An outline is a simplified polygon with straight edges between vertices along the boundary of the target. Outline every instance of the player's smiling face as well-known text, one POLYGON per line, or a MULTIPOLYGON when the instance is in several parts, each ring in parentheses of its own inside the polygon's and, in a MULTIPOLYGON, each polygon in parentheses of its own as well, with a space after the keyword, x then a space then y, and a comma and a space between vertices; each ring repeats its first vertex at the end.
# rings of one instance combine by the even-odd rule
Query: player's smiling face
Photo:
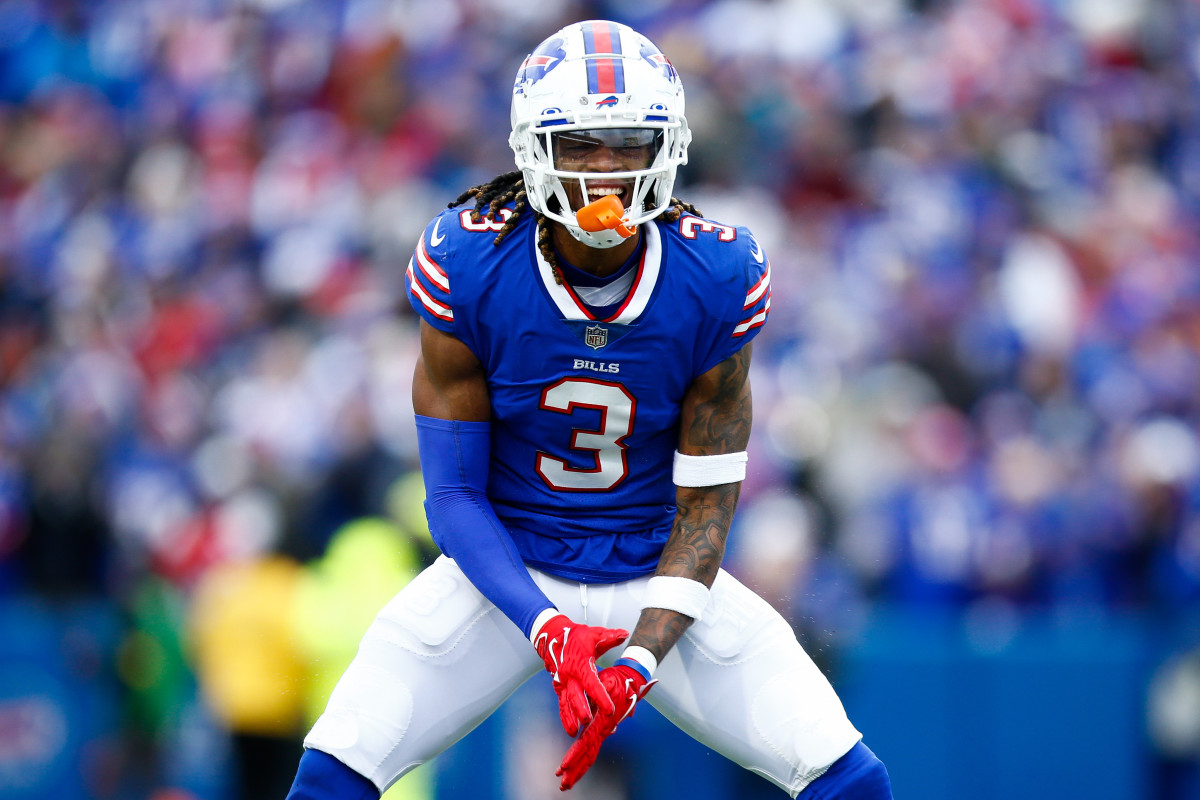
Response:
POLYGON ((617 173, 646 169, 653 163, 662 137, 657 130, 631 128, 627 129, 600 129, 569 131, 552 135, 554 167, 560 170, 598 175, 596 179, 586 179, 588 196, 584 199, 579 180, 561 179, 574 211, 606 195, 616 195, 627 209, 632 199, 635 183, 634 178, 621 178, 605 179, 599 176, 605 173, 617 173))

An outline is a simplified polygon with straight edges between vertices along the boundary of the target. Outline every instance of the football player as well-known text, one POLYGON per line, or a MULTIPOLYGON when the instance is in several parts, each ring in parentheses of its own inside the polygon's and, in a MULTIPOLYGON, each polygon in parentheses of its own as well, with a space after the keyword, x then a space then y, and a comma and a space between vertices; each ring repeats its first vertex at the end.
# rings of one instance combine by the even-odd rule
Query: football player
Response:
POLYGON ((720 567, 744 472, 751 421, 750 344, 769 315, 771 264, 749 229, 717 223, 671 195, 678 166, 686 162, 689 139, 681 80, 656 45, 626 25, 588 20, 556 32, 522 62, 513 88, 510 143, 519 169, 466 192, 427 226, 406 271, 409 300, 421 318, 421 351, 412 388, 430 528, 443 554, 381 610, 307 740, 290 798, 375 798, 406 772, 437 755, 476 726, 540 668, 552 673, 563 728, 575 739, 556 772, 565 791, 594 763, 602 743, 643 698, 697 740, 776 784, 793 797, 890 799, 888 774, 851 724, 838 697, 779 613, 720 567))

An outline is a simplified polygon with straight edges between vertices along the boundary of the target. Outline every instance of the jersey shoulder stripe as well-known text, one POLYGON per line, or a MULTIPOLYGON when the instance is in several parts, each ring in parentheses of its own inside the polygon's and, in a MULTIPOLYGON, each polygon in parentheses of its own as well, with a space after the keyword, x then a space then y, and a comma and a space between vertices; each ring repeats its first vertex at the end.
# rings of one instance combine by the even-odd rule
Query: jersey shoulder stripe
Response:
POLYGON ((674 226, 669 226, 676 246, 688 251, 700 272, 696 275, 708 288, 706 293, 709 305, 729 327, 728 334, 741 343, 766 322, 771 304, 771 270, 770 263, 756 237, 744 226, 732 226, 693 215, 683 215, 674 226), (726 299, 722 302, 713 302, 718 295, 726 299))
POLYGON ((747 282, 751 284, 746 294, 743 306, 743 317, 732 330, 732 337, 745 337, 748 332, 765 324, 771 307, 771 266, 756 239, 751 235, 750 259, 747 263, 747 282))
POLYGON ((410 258, 405 275, 406 284, 410 295, 410 301, 418 312, 423 312, 445 322, 453 322, 454 317, 452 308, 449 302, 449 293, 432 289, 417 276, 424 274, 414 268, 414 259, 410 258))
POLYGON ((452 322, 454 318, 451 304, 449 279, 444 270, 428 253, 423 237, 409 261, 405 277, 407 286, 414 306, 419 305, 418 311, 422 310, 445 322, 452 322))
POLYGON ((443 212, 432 220, 422 233, 405 272, 405 281, 410 303, 418 313, 438 329, 449 332, 453 330, 454 315, 452 304, 451 285, 448 273, 444 265, 449 260, 449 245, 444 227, 448 227, 447 213, 443 212))
MULTIPOLYGON (((423 274, 423 280, 427 280, 433 284, 442 291, 448 293, 450 288, 448 276, 442 266, 430 256, 423 237, 418 244, 415 256, 423 274)), ((438 224, 435 222, 435 233, 438 224)))
MULTIPOLYGON (((474 208, 454 208, 444 210, 429 222, 417 243, 405 273, 407 295, 411 306, 424 319, 439 330, 456 335, 465 333, 456 324, 455 307, 461 305, 470 305, 473 297, 486 290, 487 280, 480 278, 502 259, 501 250, 495 246, 495 239, 514 213, 511 207, 500 208, 495 218, 475 217, 474 208)), ((510 234, 509 241, 516 242, 526 235, 532 220, 532 214, 529 219, 521 218, 510 234)))

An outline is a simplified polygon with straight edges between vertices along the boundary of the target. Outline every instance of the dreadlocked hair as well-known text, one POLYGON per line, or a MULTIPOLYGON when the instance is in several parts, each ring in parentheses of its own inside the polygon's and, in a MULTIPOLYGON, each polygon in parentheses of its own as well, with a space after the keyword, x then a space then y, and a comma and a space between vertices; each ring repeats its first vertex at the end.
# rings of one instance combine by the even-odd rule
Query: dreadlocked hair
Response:
MULTIPOLYGON (((493 245, 498 246, 514 228, 529 205, 522 172, 514 171, 499 175, 489 182, 469 188, 448 204, 447 208, 454 208, 473 198, 476 204, 471 213, 472 221, 478 223, 485 219, 494 222, 500 218, 500 210, 510 202, 515 203, 511 214, 494 239, 493 245)), ((551 268, 557 284, 563 285, 562 273, 557 260, 557 253, 552 243, 549 221, 544 215, 533 211, 537 224, 536 241, 541 254, 551 268)), ((656 218, 668 223, 677 222, 685 213, 700 217, 704 215, 692 204, 672 197, 669 206, 656 218)))

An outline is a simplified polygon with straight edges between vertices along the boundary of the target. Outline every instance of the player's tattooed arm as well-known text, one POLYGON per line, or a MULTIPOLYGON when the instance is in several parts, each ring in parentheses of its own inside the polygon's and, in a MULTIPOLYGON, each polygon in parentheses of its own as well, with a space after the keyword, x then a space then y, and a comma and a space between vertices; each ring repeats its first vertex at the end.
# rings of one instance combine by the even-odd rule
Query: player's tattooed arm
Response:
MULTIPOLYGON (((683 402, 679 451, 687 455, 714 455, 744 451, 748 443, 752 419, 752 402, 748 375, 752 345, 748 345, 700 377, 689 390, 683 402)), ((677 487, 677 512, 672 532, 661 556, 656 574, 689 578, 711 587, 723 559, 727 537, 740 492, 740 482, 706 487, 677 487)), ((629 644, 645 647, 661 660, 693 622, 691 617, 665 609, 644 609, 629 644)))

